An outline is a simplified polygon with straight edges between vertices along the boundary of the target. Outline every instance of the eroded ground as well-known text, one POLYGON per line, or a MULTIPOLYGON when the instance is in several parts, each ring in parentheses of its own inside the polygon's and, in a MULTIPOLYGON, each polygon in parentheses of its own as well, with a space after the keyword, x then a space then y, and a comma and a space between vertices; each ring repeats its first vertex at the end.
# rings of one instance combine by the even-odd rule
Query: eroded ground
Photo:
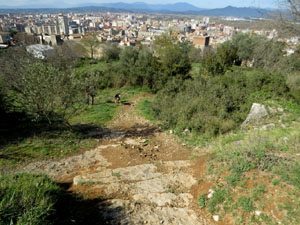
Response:
POLYGON ((30 164, 24 168, 26 171, 46 173, 57 181, 72 184, 69 190, 75 193, 83 194, 91 199, 103 199, 97 206, 102 219, 98 224, 168 224, 181 225, 214 224, 212 218, 201 211, 197 203, 197 196, 208 191, 210 184, 199 184, 199 180, 204 176, 205 166, 205 157, 193 161, 189 160, 191 152, 182 145, 175 136, 164 133, 160 128, 153 125, 136 113, 134 106, 144 96, 140 96, 130 102, 122 105, 116 119, 110 122, 105 130, 89 133, 99 141, 99 146, 82 154, 66 158, 59 161, 43 161, 30 164))

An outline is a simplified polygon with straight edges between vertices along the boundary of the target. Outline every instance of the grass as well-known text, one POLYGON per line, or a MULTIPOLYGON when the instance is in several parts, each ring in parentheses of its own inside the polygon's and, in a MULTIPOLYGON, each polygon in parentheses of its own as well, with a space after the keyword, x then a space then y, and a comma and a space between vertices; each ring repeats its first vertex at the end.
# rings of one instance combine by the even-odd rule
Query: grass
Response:
POLYGON ((54 205, 58 200, 61 193, 60 187, 44 175, 34 175, 23 173, 22 174, 12 175, 0 176, 0 224, 31 224, 36 225, 41 224, 51 224, 48 218, 55 213, 54 205))
MULTIPOLYGON (((285 129, 279 126, 267 131, 254 130, 233 132, 217 137, 208 147, 208 152, 215 154, 208 162, 208 168, 210 176, 215 180, 221 180, 221 187, 217 188, 212 198, 206 200, 205 204, 211 214, 218 213, 225 216, 229 213, 234 216, 236 223, 257 224, 264 220, 266 224, 275 224, 279 219, 275 220, 270 211, 265 209, 265 205, 269 205, 274 211, 284 215, 280 217, 282 224, 296 224, 300 217, 300 178, 300 167, 296 155, 300 153, 300 148, 299 129, 297 124, 289 123, 285 129), (252 214, 257 209, 261 209, 263 213, 259 216, 252 214), (282 200, 278 202, 277 198, 282 200)), ((204 196, 200 196, 201 203, 200 206, 203 207, 204 196)))
POLYGON ((69 186, 65 184, 57 184, 44 175, 36 175, 25 173, 20 174, 2 175, 0 177, 0 225, 16 224, 17 225, 52 225, 93 224, 104 224, 101 210, 99 210, 99 205, 104 199, 99 198, 93 199, 88 199, 84 196, 73 194, 68 191, 69 186))
POLYGON ((139 114, 145 118, 150 121, 155 122, 155 119, 151 109, 151 106, 153 103, 154 98, 145 98, 141 100, 140 100, 137 105, 136 108, 139 114))
POLYGON ((85 123, 103 127, 105 126, 105 123, 113 119, 117 110, 121 104, 114 104, 114 97, 117 93, 121 93, 121 103, 127 104, 130 99, 139 94, 149 92, 149 89, 142 87, 129 87, 131 88, 109 89, 101 90, 95 100, 95 104, 92 106, 87 106, 80 115, 76 116, 71 119, 71 123, 75 124, 78 123, 85 123))
POLYGON ((121 176, 120 173, 116 173, 114 172, 113 171, 112 176, 119 177, 121 176))

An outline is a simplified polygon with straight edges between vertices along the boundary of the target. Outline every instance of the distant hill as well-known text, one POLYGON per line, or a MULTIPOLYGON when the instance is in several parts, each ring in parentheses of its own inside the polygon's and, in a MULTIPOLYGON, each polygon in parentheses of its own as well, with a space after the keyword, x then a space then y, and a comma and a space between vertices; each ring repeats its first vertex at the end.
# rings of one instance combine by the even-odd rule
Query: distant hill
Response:
POLYGON ((224 8, 212 9, 208 10, 204 10, 200 12, 201 15, 212 16, 223 16, 242 17, 252 17, 254 18, 267 17, 271 10, 255 8, 251 7, 244 7, 240 8, 238 7, 228 6, 224 8))
POLYGON ((159 11, 165 11, 176 12, 195 11, 199 11, 204 10, 188 3, 183 2, 179 2, 174 4, 148 4, 143 2, 127 3, 120 2, 118 3, 104 3, 99 5, 101 6, 120 9, 135 10, 140 10, 159 11))
POLYGON ((77 13, 84 13, 93 12, 97 13, 112 12, 119 13, 123 12, 134 13, 153 13, 176 14, 196 15, 211 16, 219 16, 244 17, 250 17, 254 18, 267 17, 271 10, 254 8, 252 7, 244 7, 242 8, 230 6, 223 8, 211 9, 207 9, 199 8, 188 3, 180 2, 173 4, 148 4, 143 2, 129 3, 117 2, 119 3, 81 3, 80 7, 50 8, 46 7, 40 8, 35 7, 30 9, 27 7, 10 8, 7 6, 0 7, 0 13, 5 13, 9 12, 14 13, 68 13, 72 12, 77 13), (93 4, 95 5, 88 5, 93 4))

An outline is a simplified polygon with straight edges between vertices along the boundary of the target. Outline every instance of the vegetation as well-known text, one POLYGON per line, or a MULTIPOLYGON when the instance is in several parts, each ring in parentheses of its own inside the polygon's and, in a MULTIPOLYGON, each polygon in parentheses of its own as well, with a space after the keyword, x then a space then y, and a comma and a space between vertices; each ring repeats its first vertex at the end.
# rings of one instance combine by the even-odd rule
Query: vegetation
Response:
MULTIPOLYGON (((238 34, 233 39, 220 45, 215 49, 206 49, 202 52, 185 42, 178 44, 176 36, 165 34, 157 38, 152 49, 141 47, 128 47, 121 49, 111 42, 103 46, 103 58, 94 59, 95 50, 100 44, 92 32, 85 41, 89 47, 90 58, 78 58, 66 57, 66 61, 60 62, 54 57, 64 53, 63 47, 44 60, 35 59, 20 48, 10 49, 0 52, 0 115, 6 122, 1 123, 0 156, 0 168, 10 169, 20 163, 46 158, 59 157, 91 148, 98 144, 90 133, 101 130, 114 116, 120 105, 114 103, 115 93, 121 93, 121 103, 125 104, 131 97, 144 92, 152 92, 153 96, 142 100, 137 106, 143 116, 158 123, 165 129, 172 129, 186 141, 200 147, 205 145, 208 152, 213 154, 208 164, 208 177, 215 183, 213 197, 208 199, 205 192, 198 197, 199 206, 213 215, 218 214, 222 219, 229 213, 237 223, 257 224, 274 222, 270 215, 263 213, 257 216, 256 211, 263 211, 268 203, 278 213, 283 224, 294 224, 298 222, 300 207, 299 191, 300 185, 299 176, 300 166, 294 156, 299 154, 298 124, 294 124, 300 117, 300 50, 289 56, 285 55, 283 43, 270 40, 254 34, 238 34), (261 103, 275 109, 276 113, 255 127, 248 127, 243 130, 238 129, 247 116, 253 102, 261 103), (277 205, 264 199, 275 186, 278 194, 284 201, 277 205), (265 131, 259 129, 265 123, 273 123, 273 129, 265 131), (23 60, 16 60, 20 54, 23 60)), ((49 218, 53 213, 58 187, 45 176, 21 174, 0 177, 0 192, 1 196, 0 215, 5 224, 47 224, 49 218)), ((174 193, 174 188, 170 188, 170 192, 174 193)), ((112 174, 117 177, 121 174, 112 174)))
POLYGON ((61 193, 60 187, 44 175, 32 175, 23 173, 23 174, 10 175, 0 176, 0 224, 37 224, 51 224, 49 217, 55 213, 55 205, 61 193))

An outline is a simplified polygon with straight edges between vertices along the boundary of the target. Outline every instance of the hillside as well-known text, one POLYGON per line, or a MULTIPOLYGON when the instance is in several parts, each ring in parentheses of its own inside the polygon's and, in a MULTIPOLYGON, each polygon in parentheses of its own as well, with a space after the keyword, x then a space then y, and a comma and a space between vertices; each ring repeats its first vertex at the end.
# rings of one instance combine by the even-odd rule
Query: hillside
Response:
POLYGON ((103 57, 96 59, 88 54, 75 55, 65 46, 64 51, 55 52, 43 59, 36 58, 21 47, 10 48, 0 52, 0 113, 2 120, 0 124, 0 223, 7 224, 122 224, 189 224, 229 224, 297 224, 300 218, 300 190, 299 165, 300 148, 299 135, 300 113, 300 51, 287 56, 284 43, 257 35, 239 33, 230 40, 219 45, 214 49, 207 49, 205 54, 187 42, 179 43, 173 35, 166 33, 156 38, 153 48, 138 46, 122 48, 115 44, 102 43, 103 57))
POLYGON ((141 2, 131 3, 126 3, 120 2, 118 3, 107 3, 97 4, 87 3, 74 7, 68 7, 68 6, 60 8, 54 7, 56 8, 47 7, 47 5, 35 6, 31 8, 28 6, 21 6, 17 8, 13 8, 5 6, 1 7, 0 5, 0 13, 5 13, 9 12, 14 13, 77 13, 85 13, 89 12, 100 13, 109 12, 118 13, 122 12, 135 13, 152 13, 175 14, 197 15, 210 16, 221 16, 244 17, 259 18, 263 17, 267 17, 271 10, 246 7, 242 8, 229 6, 224 8, 212 9, 205 9, 199 8, 187 3, 181 2, 173 4, 149 4, 141 2))

